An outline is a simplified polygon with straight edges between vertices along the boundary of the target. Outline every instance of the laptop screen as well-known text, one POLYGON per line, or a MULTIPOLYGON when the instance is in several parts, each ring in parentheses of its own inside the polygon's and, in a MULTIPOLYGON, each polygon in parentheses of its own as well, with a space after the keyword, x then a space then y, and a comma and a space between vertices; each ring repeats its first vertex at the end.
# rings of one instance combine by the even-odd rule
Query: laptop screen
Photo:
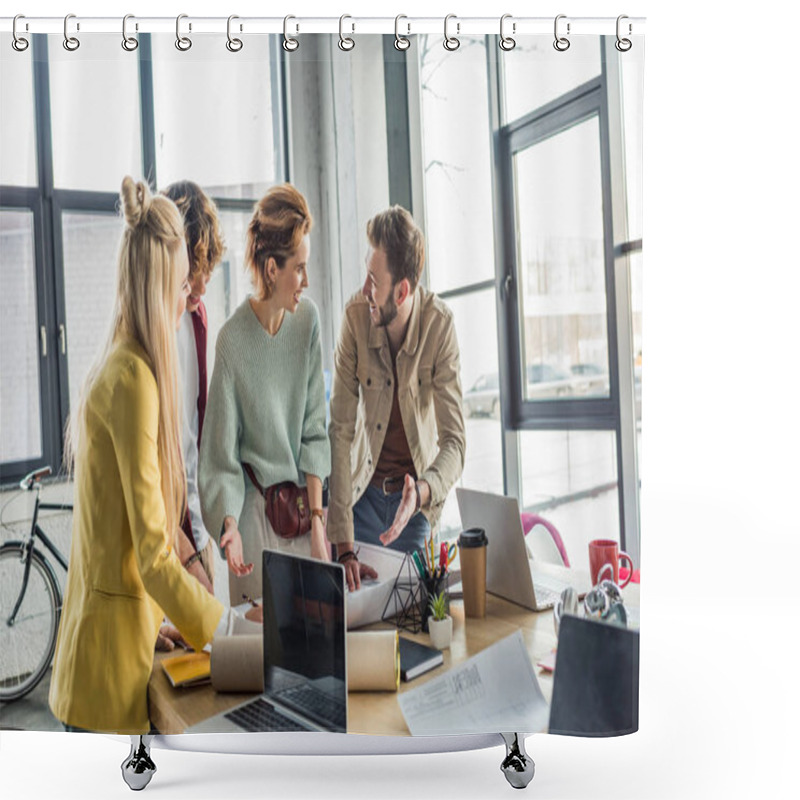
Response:
POLYGON ((265 693, 278 704, 282 704, 326 730, 346 732, 346 642, 344 571, 341 565, 265 550, 263 554, 264 674, 265 693))

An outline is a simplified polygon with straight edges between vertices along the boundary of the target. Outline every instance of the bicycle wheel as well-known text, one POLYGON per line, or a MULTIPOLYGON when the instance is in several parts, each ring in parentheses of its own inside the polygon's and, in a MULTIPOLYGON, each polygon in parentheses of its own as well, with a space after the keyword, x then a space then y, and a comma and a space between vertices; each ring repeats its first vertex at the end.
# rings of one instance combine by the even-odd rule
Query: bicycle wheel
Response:
POLYGON ((50 665, 54 652, 61 608, 61 594, 51 566, 39 551, 33 550, 29 576, 24 596, 13 625, 9 625, 9 620, 19 596, 24 576, 24 550, 21 543, 15 542, 0 547, 0 701, 14 701, 27 694, 40 682, 50 665))

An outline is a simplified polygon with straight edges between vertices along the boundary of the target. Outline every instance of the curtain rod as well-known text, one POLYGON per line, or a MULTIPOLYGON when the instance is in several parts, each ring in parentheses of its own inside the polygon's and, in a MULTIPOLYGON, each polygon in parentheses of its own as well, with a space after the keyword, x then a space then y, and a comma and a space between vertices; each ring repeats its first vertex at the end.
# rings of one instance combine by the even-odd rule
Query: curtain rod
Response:
MULTIPOLYGON (((342 30, 345 35, 374 34, 396 34, 395 25, 401 36, 420 34, 444 34, 444 17, 402 17, 397 20, 393 17, 358 17, 349 15, 340 23, 339 18, 294 16, 287 22, 289 34, 318 33, 338 34, 342 30)), ((616 35, 618 18, 588 17, 571 17, 560 14, 559 29, 571 35, 616 35)), ((500 33, 500 17, 454 17, 450 19, 448 29, 451 35, 464 36, 500 33)), ((504 31, 506 35, 554 35, 554 17, 521 17, 505 16, 504 31)), ((69 33, 91 33, 122 34, 122 17, 83 17, 75 15, 69 18, 69 33)), ((242 17, 233 20, 231 30, 237 34, 283 34, 285 17, 242 17)), ((182 15, 180 24, 182 33, 201 34, 227 34, 228 17, 202 17, 182 15)), ((17 34, 64 34, 65 17, 21 17, 17 21, 17 34)), ((176 33, 176 17, 131 17, 127 22, 127 34, 146 33, 176 33)), ((645 17, 625 17, 623 23, 623 36, 642 35, 645 28, 645 17)), ((12 33, 13 17, 1 17, 0 32, 12 33)))

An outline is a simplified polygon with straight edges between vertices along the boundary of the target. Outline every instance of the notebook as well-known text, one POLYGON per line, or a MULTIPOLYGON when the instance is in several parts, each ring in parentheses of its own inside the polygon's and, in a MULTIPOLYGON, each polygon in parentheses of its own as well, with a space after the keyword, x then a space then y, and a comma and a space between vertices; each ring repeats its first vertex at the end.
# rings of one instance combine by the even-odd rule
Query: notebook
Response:
POLYGON ((173 687, 188 687, 201 685, 210 682, 210 654, 206 652, 193 652, 174 656, 162 661, 161 665, 168 679, 173 687))
POLYGON ((553 608, 564 588, 573 587, 582 598, 592 587, 589 574, 574 569, 534 560, 526 547, 518 502, 515 498, 461 488, 457 488, 456 493, 463 528, 484 528, 488 539, 487 558, 487 591, 535 611, 553 608))
POLYGON ((323 731, 346 733, 347 727, 346 638, 344 568, 339 564, 265 550, 263 554, 264 656, 264 694, 189 728, 186 733, 204 732, 323 731))
POLYGON ((439 650, 400 636, 399 641, 399 646, 401 670, 401 679, 406 682, 410 681, 442 664, 444 660, 443 653, 439 650))

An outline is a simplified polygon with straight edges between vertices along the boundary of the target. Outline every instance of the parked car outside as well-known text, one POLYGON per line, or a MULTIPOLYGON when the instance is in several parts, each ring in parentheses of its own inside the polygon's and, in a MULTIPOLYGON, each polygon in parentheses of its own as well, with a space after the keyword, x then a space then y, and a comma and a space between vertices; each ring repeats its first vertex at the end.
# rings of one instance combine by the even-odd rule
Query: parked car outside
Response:
POLYGON ((546 364, 528 364, 526 370, 527 381, 526 392, 526 399, 535 400, 562 397, 571 393, 572 377, 566 370, 546 364))
POLYGON ((473 385, 463 396, 462 400, 465 416, 499 416, 499 377, 497 373, 480 375, 473 385))
POLYGON ((578 395, 608 396, 610 387, 609 375, 607 370, 597 364, 587 363, 577 363, 570 366, 570 372, 573 377, 573 394, 578 395))

